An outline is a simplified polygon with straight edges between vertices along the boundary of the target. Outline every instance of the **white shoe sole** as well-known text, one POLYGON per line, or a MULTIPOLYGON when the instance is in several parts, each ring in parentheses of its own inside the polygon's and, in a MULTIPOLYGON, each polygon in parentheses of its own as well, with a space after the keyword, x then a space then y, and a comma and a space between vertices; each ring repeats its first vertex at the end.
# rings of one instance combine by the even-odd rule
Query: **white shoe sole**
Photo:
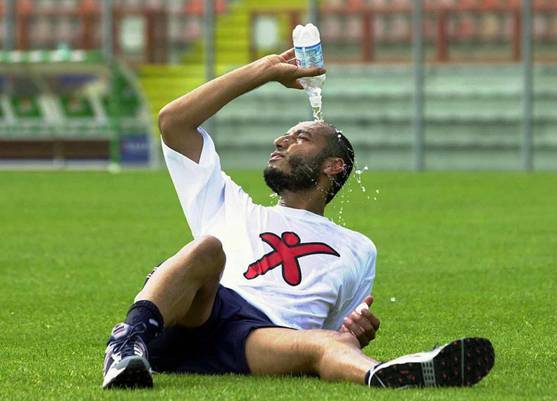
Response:
POLYGON ((113 364, 105 375, 102 387, 105 389, 118 388, 148 388, 153 387, 153 383, 150 365, 146 359, 138 356, 129 356, 116 363, 113 364))
POLYGON ((410 387, 433 387, 470 386, 475 384, 488 374, 494 364, 495 356, 493 347, 489 340, 482 338, 464 338, 444 345, 429 352, 407 355, 379 365, 371 373, 367 383, 369 386, 397 388, 410 387))

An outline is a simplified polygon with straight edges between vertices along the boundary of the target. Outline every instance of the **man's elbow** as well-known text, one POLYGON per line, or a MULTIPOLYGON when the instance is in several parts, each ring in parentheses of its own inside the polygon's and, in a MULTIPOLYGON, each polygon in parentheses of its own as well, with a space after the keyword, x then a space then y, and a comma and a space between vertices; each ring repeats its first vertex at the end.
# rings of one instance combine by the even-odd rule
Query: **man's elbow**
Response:
POLYGON ((189 132, 196 131, 197 126, 192 122, 187 113, 182 110, 179 114, 177 113, 178 109, 174 108, 170 105, 166 105, 159 111, 158 118, 158 125, 162 138, 167 145, 181 141, 186 138, 190 137, 189 132))
POLYGON ((168 139, 168 135, 172 130, 172 117, 166 105, 158 112, 158 125, 161 135, 164 140, 168 139))
POLYGON ((191 119, 187 115, 185 119, 181 112, 179 116, 176 112, 178 110, 167 105, 160 110, 158 116, 158 124, 162 139, 165 145, 195 161, 198 162, 200 157, 203 141, 196 127, 191 123, 191 119))

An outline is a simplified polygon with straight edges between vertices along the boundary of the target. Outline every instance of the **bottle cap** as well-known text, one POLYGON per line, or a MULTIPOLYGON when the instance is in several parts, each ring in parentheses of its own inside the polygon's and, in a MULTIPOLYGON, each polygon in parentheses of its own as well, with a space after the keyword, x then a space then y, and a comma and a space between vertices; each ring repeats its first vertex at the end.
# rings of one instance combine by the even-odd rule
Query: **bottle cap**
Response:
POLYGON ((292 33, 293 41, 295 42, 299 42, 300 39, 304 28, 302 25, 297 25, 293 31, 292 33))

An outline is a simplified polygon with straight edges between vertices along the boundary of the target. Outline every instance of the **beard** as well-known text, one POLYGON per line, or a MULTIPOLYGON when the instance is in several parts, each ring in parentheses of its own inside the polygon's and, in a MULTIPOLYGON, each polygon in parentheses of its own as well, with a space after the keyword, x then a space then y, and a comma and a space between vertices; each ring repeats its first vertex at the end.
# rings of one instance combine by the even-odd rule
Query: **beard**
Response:
POLYGON ((263 174, 265 182, 272 191, 279 195, 285 191, 297 192, 314 188, 317 186, 320 173, 320 169, 322 164, 325 159, 321 154, 310 159, 304 159, 299 156, 292 156, 286 160, 290 167, 290 173, 286 173, 275 167, 268 166, 264 169, 263 174))

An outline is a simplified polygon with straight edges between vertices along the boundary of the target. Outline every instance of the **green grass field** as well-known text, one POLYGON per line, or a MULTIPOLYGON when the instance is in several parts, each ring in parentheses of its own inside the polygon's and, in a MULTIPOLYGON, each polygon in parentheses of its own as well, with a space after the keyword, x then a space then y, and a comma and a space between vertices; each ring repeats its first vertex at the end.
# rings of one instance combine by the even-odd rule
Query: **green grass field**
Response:
MULTIPOLYGON (((493 372, 474 389, 374 390, 349 383, 329 384, 314 378, 287 378, 224 376, 219 377, 156 375, 155 389, 147 391, 101 391, 104 345, 113 324, 122 320, 129 304, 153 265, 174 252, 191 238, 167 172, 128 172, 114 175, 98 172, 58 172, 42 173, 0 172, 0 401, 26 400, 320 400, 548 400, 557 398, 556 304, 557 226, 557 174, 485 173, 365 173, 366 193, 362 193, 354 181, 344 196, 342 216, 347 226, 371 236, 378 249, 375 311, 383 321, 378 337, 365 351, 381 359, 431 348, 435 344, 463 336, 485 336, 493 340, 497 357, 493 372)), ((232 174, 257 201, 269 204, 273 202, 257 171, 232 174)), ((329 210, 329 217, 339 218, 341 198, 329 210)))

